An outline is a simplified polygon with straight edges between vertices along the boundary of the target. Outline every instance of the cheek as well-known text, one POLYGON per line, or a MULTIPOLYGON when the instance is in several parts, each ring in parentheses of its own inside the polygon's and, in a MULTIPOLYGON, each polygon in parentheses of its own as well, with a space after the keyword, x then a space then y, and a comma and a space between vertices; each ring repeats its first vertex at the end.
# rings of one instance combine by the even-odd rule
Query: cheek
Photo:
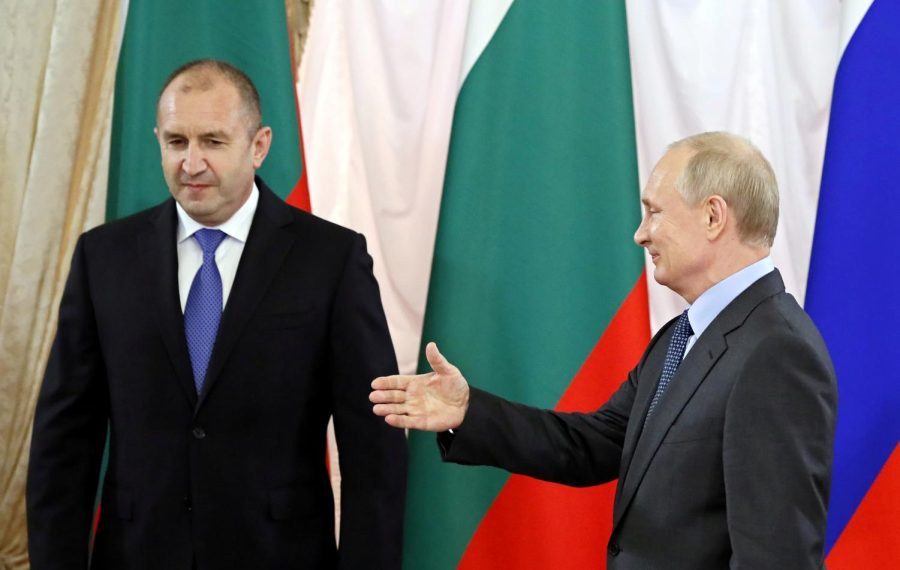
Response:
POLYGON ((176 172, 181 168, 182 160, 180 156, 175 154, 169 153, 164 153, 162 156, 162 167, 165 173, 170 174, 176 172))

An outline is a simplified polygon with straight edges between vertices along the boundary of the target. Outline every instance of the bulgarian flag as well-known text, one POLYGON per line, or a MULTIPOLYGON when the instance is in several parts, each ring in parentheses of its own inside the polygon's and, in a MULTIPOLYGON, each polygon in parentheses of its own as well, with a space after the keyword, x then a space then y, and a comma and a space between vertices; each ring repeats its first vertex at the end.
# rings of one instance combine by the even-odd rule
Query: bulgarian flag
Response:
MULTIPOLYGON (((595 410, 620 385, 650 339, 643 254, 631 239, 641 217, 624 2, 549 3, 526 0, 513 2, 451 2, 399 7, 386 3, 323 2, 316 5, 299 81, 311 168, 310 189, 314 212, 364 232, 368 237, 402 370, 413 371, 423 342, 434 339, 474 385, 531 405, 567 410, 595 410), (401 108, 393 122, 380 119, 401 108)), ((433 434, 411 433, 404 561, 405 568, 595 568, 603 566, 612 519, 614 484, 588 489, 567 488, 491 469, 441 465, 433 434)))
POLYGON ((308 203, 304 184, 298 115, 287 23, 284 3, 265 0, 243 1, 193 0, 189 2, 174 0, 129 0, 125 30, 117 71, 107 203, 107 220, 114 220, 157 204, 170 196, 160 167, 159 147, 154 135, 156 103, 162 84, 172 71, 182 64, 195 59, 212 58, 228 61, 247 73, 260 92, 263 122, 273 128, 273 144, 259 175, 284 199, 297 189, 291 200, 301 204, 308 203))
MULTIPOLYGON (((520 402, 545 408, 590 411, 602 404, 636 363, 650 336, 642 253, 631 239, 640 217, 625 9, 621 2, 582 3, 576 10, 545 2, 514 2, 464 81, 456 104, 422 339, 438 341, 444 354, 463 370, 471 384, 520 402)), ((610 528, 614 484, 588 489, 573 489, 491 469, 441 464, 432 434, 412 433, 405 558, 407 568, 597 568, 603 565, 610 528)))

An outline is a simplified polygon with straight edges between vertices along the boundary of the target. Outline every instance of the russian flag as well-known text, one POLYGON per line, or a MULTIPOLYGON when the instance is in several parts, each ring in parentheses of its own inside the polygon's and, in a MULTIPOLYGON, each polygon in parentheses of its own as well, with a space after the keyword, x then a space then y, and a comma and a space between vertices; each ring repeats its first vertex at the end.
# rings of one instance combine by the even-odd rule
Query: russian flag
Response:
POLYGON ((900 3, 895 0, 867 0, 859 13, 863 15, 845 48, 836 74, 806 301, 806 307, 825 338, 836 368, 839 388, 839 407, 826 549, 830 568, 900 568, 900 453, 897 449, 900 438, 900 32, 900 3))

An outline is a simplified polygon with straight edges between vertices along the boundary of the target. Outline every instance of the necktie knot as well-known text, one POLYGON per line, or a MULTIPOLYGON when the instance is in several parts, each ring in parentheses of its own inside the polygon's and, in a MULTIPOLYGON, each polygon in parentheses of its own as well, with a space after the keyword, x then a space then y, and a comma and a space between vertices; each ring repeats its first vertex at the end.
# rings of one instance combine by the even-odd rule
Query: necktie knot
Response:
POLYGON ((194 233, 193 236, 200 246, 203 252, 205 258, 207 258, 214 254, 218 247, 227 235, 223 231, 215 229, 203 228, 194 233))
POLYGON ((686 339, 693 335, 693 330, 690 323, 688 315, 688 310, 685 310, 680 316, 678 321, 676 323, 676 327, 674 335, 679 337, 683 337, 686 339))

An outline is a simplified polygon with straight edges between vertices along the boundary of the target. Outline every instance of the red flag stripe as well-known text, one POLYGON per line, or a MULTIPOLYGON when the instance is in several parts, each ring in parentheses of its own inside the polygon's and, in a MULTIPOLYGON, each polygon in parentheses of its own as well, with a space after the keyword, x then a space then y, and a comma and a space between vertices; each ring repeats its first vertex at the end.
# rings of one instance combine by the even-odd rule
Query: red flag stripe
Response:
POLYGON ((307 166, 305 158, 302 124, 297 86, 297 70, 299 62, 295 61, 291 43, 289 19, 286 14, 288 48, 291 58, 291 70, 293 79, 295 107, 297 120, 299 148, 299 159, 301 162, 301 176, 288 196, 286 202, 293 206, 311 213, 311 204, 308 187, 307 166))
POLYGON ((900 445, 894 450, 832 549, 827 560, 828 567, 832 570, 850 570, 895 568, 900 560, 900 511, 897 507, 897 499, 900 495, 900 445))
MULTIPOLYGON (((473 537, 459 566, 462 570, 496 568, 539 569, 552 568, 605 568, 605 546, 611 531, 615 482, 583 490, 540 481, 514 474, 498 495, 473 537)), ((642 274, 556 407, 559 411, 592 411, 609 398, 639 359, 650 337, 646 277, 642 274)))

